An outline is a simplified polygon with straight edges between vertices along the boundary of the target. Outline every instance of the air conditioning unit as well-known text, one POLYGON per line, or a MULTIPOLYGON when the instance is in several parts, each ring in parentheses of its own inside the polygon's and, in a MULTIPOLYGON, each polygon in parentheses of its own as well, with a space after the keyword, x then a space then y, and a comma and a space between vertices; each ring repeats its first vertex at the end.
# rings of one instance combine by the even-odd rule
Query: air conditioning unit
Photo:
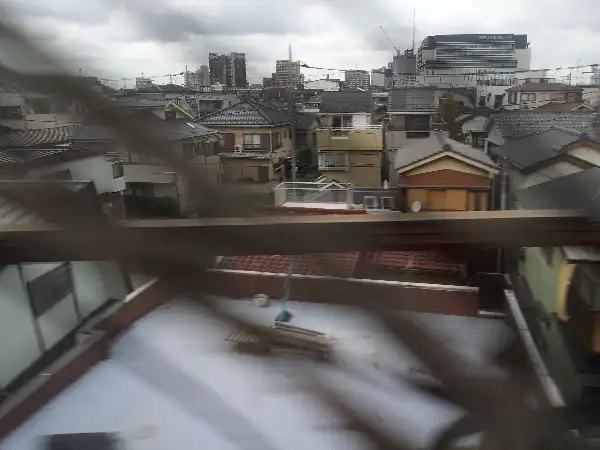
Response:
POLYGON ((242 151, 242 147, 239 145, 234 145, 234 152, 239 153, 243 152, 242 151))

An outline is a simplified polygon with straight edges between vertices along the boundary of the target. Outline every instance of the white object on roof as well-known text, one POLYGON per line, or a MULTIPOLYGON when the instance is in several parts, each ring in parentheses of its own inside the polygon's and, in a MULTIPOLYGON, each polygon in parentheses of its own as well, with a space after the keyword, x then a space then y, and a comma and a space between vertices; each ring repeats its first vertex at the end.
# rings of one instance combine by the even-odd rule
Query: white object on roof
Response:
POLYGON ((414 201, 411 206, 411 211, 414 212, 418 212, 421 210, 422 206, 420 202, 418 201, 414 201))
POLYGON ((256 294, 253 298, 254 304, 259 307, 265 307, 269 305, 269 298, 270 297, 265 294, 256 294))

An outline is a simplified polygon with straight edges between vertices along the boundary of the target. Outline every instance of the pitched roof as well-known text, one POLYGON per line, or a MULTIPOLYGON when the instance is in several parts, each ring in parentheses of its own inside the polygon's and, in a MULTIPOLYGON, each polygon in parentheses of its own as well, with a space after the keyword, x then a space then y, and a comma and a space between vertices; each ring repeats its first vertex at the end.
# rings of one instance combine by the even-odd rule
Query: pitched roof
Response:
POLYGON ((434 88, 424 87, 416 87, 412 88, 401 88, 393 89, 390 93, 390 99, 389 112, 433 112, 437 109, 438 105, 436 101, 436 91, 434 88))
POLYGON ((0 136, 0 146, 13 148, 18 147, 48 146, 64 144, 69 142, 74 134, 82 125, 67 126, 43 129, 21 130, 13 130, 0 136))
POLYGON ((586 134, 555 127, 549 129, 538 133, 509 140, 503 145, 499 147, 491 148, 490 152, 505 160, 518 169, 526 169, 534 166, 546 160, 557 156, 564 147, 580 140, 589 138, 586 134))
POLYGON ((370 113, 373 106, 371 93, 366 91, 325 91, 321 93, 321 101, 319 109, 321 113, 370 113))
MULTIPOLYGON (((134 114, 137 118, 148 126, 152 131, 162 138, 172 141, 202 137, 218 133, 216 130, 212 130, 192 121, 183 119, 176 119, 164 120, 150 112, 139 112, 134 114)), ((115 131, 109 127, 93 123, 86 123, 73 135, 73 141, 114 141, 119 139, 115 131)))
POLYGON ((457 262, 439 252, 433 251, 386 251, 384 252, 366 253, 364 259, 364 264, 375 266, 388 269, 428 271, 456 275, 464 273, 466 265, 457 262))
POLYGON ((69 149, 65 147, 59 148, 39 149, 4 149, 0 150, 0 166, 11 164, 18 164, 44 158, 53 155, 63 153, 69 149))
POLYGON ((477 163, 485 165, 493 169, 497 168, 493 161, 483 151, 450 139, 446 138, 442 132, 434 132, 430 137, 423 139, 419 139, 396 152, 395 168, 397 170, 433 156, 447 152, 453 152, 461 156, 469 159, 477 163))
POLYGON ((536 109, 532 110, 521 110, 507 111, 497 114, 490 115, 490 124, 495 124, 504 138, 509 139, 532 134, 547 130, 554 126, 579 132, 584 132, 590 134, 593 132, 593 123, 596 117, 593 113, 585 111, 574 111, 552 112, 536 109))
POLYGON ((292 266, 292 273, 303 275, 316 275, 349 278, 353 277, 355 269, 359 259, 359 253, 325 253, 323 254, 291 255, 265 255, 243 256, 229 256, 223 257, 218 266, 221 269, 227 269, 275 273, 287 273, 290 265, 292 266))
POLYGON ((580 109, 584 111, 591 111, 593 108, 586 106, 583 101, 578 102, 566 102, 568 103, 550 102, 535 109, 545 111, 551 111, 555 112, 568 111, 574 110, 576 108, 580 109))
POLYGON ((536 92, 559 91, 582 91, 581 87, 560 83, 525 83, 520 85, 511 87, 506 90, 509 91, 517 91, 536 92))
POLYGON ((218 111, 206 115, 195 121, 199 124, 214 127, 258 126, 279 126, 294 123, 294 118, 285 112, 251 99, 245 99, 245 100, 218 111))
POLYGON ((600 190, 600 167, 595 167, 586 170, 551 180, 547 182, 523 189, 517 190, 516 195, 518 203, 524 208, 537 209, 587 209, 591 207, 595 209, 600 207, 600 198, 596 197, 600 190))

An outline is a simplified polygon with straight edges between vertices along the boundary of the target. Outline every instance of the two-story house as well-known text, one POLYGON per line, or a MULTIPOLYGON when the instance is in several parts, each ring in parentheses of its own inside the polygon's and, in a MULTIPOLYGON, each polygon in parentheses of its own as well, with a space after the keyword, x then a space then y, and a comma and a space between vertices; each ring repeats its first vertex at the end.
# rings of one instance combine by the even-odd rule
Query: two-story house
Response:
POLYGON ((295 148, 294 127, 296 119, 285 112, 253 99, 247 98, 242 101, 227 108, 207 115, 197 120, 197 124, 216 130, 223 139, 221 150, 219 154, 222 176, 224 180, 235 181, 249 181, 266 182, 276 178, 276 169, 283 167, 284 159, 290 157, 295 148))
POLYGON ((319 171, 329 179, 364 187, 378 187, 382 185, 383 145, 383 126, 374 124, 373 117, 373 104, 370 92, 356 91, 342 91, 338 92, 323 92, 319 109, 317 135, 317 147, 319 162, 319 171))
POLYGON ((490 209, 492 186, 492 182, 499 169, 489 156, 482 151, 445 137, 442 131, 436 131, 429 137, 416 140, 395 153, 395 168, 397 176, 397 187, 405 204, 398 205, 400 210, 427 211, 459 211, 471 210, 482 211, 490 209))
MULTIPOLYGON (((83 125, 72 137, 72 146, 76 149, 100 149, 115 162, 122 163, 122 175, 126 184, 125 199, 128 215, 143 215, 145 211, 154 216, 172 215, 187 208, 191 188, 188 181, 156 155, 136 153, 126 146, 112 129, 91 122, 83 125)), ((185 157, 190 163, 204 174, 209 181, 216 181, 220 179, 218 156, 220 138, 217 131, 209 129, 191 121, 173 118, 165 120, 150 111, 139 111, 130 113, 174 154, 185 157)))
POLYGON ((14 90, 10 92, 0 92, 0 125, 17 130, 27 130, 51 128, 79 124, 83 121, 84 113, 84 106, 79 102, 59 97, 20 90, 14 90))
POLYGON ((506 89, 504 108, 508 110, 513 109, 533 109, 544 105, 551 102, 564 103, 569 103, 582 102, 583 89, 581 87, 560 83, 527 83, 515 86, 506 89))

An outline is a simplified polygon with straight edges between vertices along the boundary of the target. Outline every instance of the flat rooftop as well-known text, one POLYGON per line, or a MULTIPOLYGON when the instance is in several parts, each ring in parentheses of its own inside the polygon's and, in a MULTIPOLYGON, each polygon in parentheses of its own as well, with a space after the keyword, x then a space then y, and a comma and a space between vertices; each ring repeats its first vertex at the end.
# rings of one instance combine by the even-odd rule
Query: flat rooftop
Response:
MULTIPOLYGON (((185 299, 176 299, 156 309, 138 321, 114 343, 110 356, 93 367, 16 429, 2 443, 2 449, 38 450, 40 436, 52 434, 102 432, 117 433, 127 448, 143 450, 177 448, 235 449, 242 440, 245 447, 260 449, 300 449, 363 448, 362 443, 354 433, 336 427, 337 421, 328 408, 296 385, 297 365, 303 361, 284 358, 263 358, 235 353, 225 340, 232 330, 204 314, 199 306, 185 299)), ((392 346, 388 336, 373 319, 350 308, 318 304, 289 302, 288 309, 294 314, 290 324, 327 333, 334 341, 334 347, 342 362, 362 376, 350 376, 328 365, 309 363, 325 381, 343 392, 345 397, 373 411, 372 418, 392 432, 403 433, 416 448, 429 445, 442 428, 458 417, 460 411, 430 398, 391 379, 390 372, 412 375, 420 371, 420 366, 414 358, 392 346)), ((436 314, 409 313, 418 322, 423 323, 459 354, 477 366, 487 363, 486 356, 510 330, 504 320, 436 314)), ((281 308, 275 302, 266 308, 259 308, 250 301, 219 298, 234 311, 260 323, 271 324, 281 308)))

